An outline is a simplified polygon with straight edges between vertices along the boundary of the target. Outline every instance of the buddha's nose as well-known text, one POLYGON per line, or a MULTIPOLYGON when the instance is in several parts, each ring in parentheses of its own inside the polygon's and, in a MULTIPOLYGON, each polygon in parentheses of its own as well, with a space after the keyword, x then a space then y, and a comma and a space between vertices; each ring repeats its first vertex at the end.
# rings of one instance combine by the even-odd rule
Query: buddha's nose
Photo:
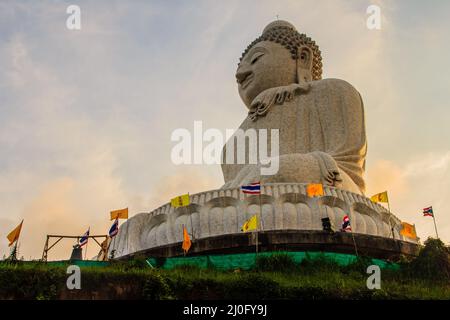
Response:
POLYGON ((247 69, 248 68, 243 68, 239 67, 236 73, 236 77, 237 81, 239 84, 241 83, 252 73, 251 70, 247 69))

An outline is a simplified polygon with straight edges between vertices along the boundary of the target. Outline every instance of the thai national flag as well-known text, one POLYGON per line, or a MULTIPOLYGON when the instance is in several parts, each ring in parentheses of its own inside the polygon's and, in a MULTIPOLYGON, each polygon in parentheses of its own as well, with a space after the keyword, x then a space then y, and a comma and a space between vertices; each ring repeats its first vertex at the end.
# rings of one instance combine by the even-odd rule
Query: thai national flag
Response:
POLYGON ((261 189, 260 182, 257 182, 253 183, 249 184, 251 185, 241 186, 241 190, 246 194, 259 194, 261 193, 261 189))
POLYGON ((109 231, 109 235, 111 238, 115 236, 116 235, 117 235, 119 229, 118 226, 118 217, 114 222, 109 231))
POLYGON ((90 231, 90 227, 87 232, 81 237, 79 243, 80 247, 81 247, 88 243, 89 235, 90 231))
POLYGON ((429 216, 433 217, 433 210, 431 205, 430 207, 424 208, 423 211, 423 216, 429 216))
POLYGON ((342 231, 345 232, 350 232, 352 231, 349 218, 346 214, 343 219, 342 226, 342 231))

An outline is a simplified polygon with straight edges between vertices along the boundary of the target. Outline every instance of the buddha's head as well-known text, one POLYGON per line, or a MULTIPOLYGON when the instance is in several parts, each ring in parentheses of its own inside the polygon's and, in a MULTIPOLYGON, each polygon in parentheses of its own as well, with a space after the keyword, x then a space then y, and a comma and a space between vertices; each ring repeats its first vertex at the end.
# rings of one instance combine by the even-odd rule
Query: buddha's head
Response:
POLYGON ((322 70, 321 55, 319 48, 310 38, 303 34, 298 33, 293 25, 285 21, 277 20, 266 26, 261 36, 254 40, 243 53, 236 73, 236 77, 238 84, 239 93, 246 106, 249 107, 254 98, 263 91, 270 88, 289 85, 295 83, 302 83, 321 79, 322 70))

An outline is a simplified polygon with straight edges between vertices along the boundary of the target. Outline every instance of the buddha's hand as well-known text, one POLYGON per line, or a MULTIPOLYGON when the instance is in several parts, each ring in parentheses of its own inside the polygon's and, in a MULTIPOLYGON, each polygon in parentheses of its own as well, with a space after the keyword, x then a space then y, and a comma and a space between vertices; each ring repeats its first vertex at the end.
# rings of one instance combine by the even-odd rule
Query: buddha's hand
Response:
POLYGON ((308 92, 311 86, 309 83, 305 83, 301 84, 292 84, 285 86, 270 88, 260 93, 259 95, 255 97, 250 106, 249 116, 252 120, 256 120, 257 117, 265 115, 270 107, 275 104, 279 104, 279 105, 292 100, 296 96, 308 92))
POLYGON ((331 163, 325 164, 325 159, 319 159, 319 157, 330 157, 329 162, 333 161, 331 157, 322 153, 312 152, 314 153, 302 154, 298 153, 288 154, 270 158, 270 161, 263 165, 259 164, 247 165, 243 167, 235 179, 236 185, 242 185, 257 181, 261 181, 261 183, 283 183, 290 182, 299 183, 322 182, 326 185, 337 186, 341 181, 339 169, 331 163))

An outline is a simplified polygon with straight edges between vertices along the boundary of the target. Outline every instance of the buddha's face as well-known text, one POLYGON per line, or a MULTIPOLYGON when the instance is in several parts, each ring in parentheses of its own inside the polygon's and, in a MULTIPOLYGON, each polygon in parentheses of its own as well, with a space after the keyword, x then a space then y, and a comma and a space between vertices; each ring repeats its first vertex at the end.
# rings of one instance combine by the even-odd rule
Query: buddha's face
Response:
POLYGON ((289 85, 296 82, 297 69, 295 60, 291 58, 291 53, 281 45, 277 43, 269 41, 261 41, 252 47, 246 54, 241 61, 236 72, 236 77, 238 84, 239 95, 248 108, 254 98, 263 91, 270 88, 289 85))

